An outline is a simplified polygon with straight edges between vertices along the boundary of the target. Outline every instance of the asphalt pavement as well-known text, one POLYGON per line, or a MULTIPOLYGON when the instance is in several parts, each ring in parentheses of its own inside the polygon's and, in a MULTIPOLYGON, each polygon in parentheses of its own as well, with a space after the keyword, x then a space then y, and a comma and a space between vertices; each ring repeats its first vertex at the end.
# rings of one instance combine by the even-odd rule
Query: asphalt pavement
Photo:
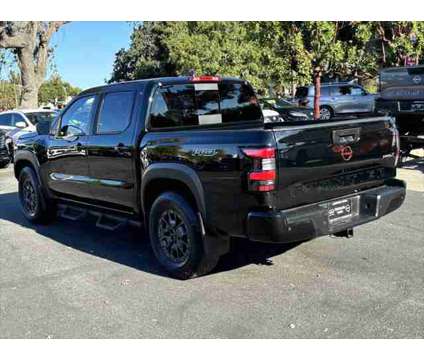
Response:
POLYGON ((351 239, 323 237, 298 245, 274 246, 244 242, 237 243, 233 252, 223 258, 214 273, 197 279, 181 281, 167 277, 156 264, 147 241, 139 229, 125 228, 117 232, 98 229, 90 219, 80 222, 60 219, 48 226, 34 226, 27 222, 20 211, 17 199, 17 183, 12 174, 12 167, 0 170, 0 338, 424 338, 424 193, 419 186, 424 184, 422 166, 399 172, 401 176, 413 185, 402 208, 380 220, 355 229, 355 237, 351 239))

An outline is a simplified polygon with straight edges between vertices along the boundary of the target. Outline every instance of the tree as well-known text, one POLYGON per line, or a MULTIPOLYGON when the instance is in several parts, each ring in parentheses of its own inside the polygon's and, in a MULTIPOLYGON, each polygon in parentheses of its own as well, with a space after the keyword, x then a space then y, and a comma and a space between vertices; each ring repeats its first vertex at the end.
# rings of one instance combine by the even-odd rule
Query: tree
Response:
POLYGON ((136 26, 131 38, 131 46, 127 49, 121 49, 116 55, 113 73, 109 82, 161 76, 171 76, 186 75, 192 70, 199 74, 205 74, 227 76, 239 76, 251 81, 259 90, 266 91, 269 80, 266 73, 269 68, 271 56, 266 48, 261 49, 258 41, 248 32, 248 22, 145 22, 143 24, 136 26))
POLYGON ((265 74, 269 64, 263 50, 249 32, 245 22, 170 22, 166 34, 166 44, 169 51, 170 61, 174 64, 177 75, 187 75, 191 69, 198 74, 203 74, 240 77, 250 81, 258 90, 266 90, 269 80, 265 74))
POLYGON ((38 91, 45 77, 50 53, 49 42, 52 36, 65 22, 61 21, 42 22, 26 21, 0 21, 0 48, 11 49, 16 56, 18 64, 20 70, 22 90, 20 108, 27 108, 36 107, 38 102, 38 91))
POLYGON ((57 74, 54 74, 51 78, 43 83, 40 88, 39 93, 39 103, 52 103, 56 105, 60 102, 65 102, 69 96, 74 96, 81 92, 81 89, 77 87, 73 87, 69 82, 63 81, 61 77, 57 74))
POLYGON ((111 81, 131 80, 151 77, 185 75, 192 69, 201 74, 238 76, 249 80, 261 95, 267 92, 285 94, 289 88, 293 94, 296 86, 314 82, 316 87, 315 108, 318 117, 319 86, 321 79, 348 80, 356 79, 362 83, 374 81, 381 67, 403 65, 406 56, 416 58, 417 63, 424 58, 424 22, 361 22, 356 21, 328 22, 277 22, 253 21, 251 22, 145 22, 134 27, 130 48, 119 50, 116 57, 111 81))
POLYGON ((12 109, 16 107, 16 99, 15 95, 16 93, 16 89, 15 85, 8 81, 2 80, 0 80, 0 111, 12 109))
POLYGON ((164 41, 165 33, 167 26, 165 22, 149 22, 147 21, 136 25, 131 36, 131 43, 129 49, 121 49, 116 53, 115 58, 112 75, 109 82, 113 82, 133 80, 143 78, 167 76, 175 75, 174 65, 170 62, 168 49, 164 41))
POLYGON ((292 92, 296 85, 310 83, 310 62, 306 56, 301 33, 298 31, 296 22, 246 22, 245 25, 250 39, 254 41, 257 50, 260 54, 258 65, 261 71, 259 73, 260 78, 265 87, 271 87, 272 92, 279 94, 284 94, 289 88, 292 92))
POLYGON ((337 39, 337 22, 330 22, 319 21, 315 22, 303 22, 300 29, 303 33, 304 45, 308 53, 309 58, 311 62, 313 74, 313 81, 315 90, 314 99, 314 118, 319 120, 320 114, 320 102, 319 104, 320 95, 321 77, 323 72, 331 72, 338 62, 343 61, 343 51, 342 42, 337 39))

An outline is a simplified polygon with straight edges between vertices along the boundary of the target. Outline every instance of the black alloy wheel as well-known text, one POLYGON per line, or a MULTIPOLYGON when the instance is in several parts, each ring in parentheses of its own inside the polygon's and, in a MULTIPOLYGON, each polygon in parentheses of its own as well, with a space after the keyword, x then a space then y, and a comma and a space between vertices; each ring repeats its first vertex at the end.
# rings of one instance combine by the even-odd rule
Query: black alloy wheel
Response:
POLYGON ((189 256, 191 246, 187 226, 182 218, 172 208, 164 211, 160 217, 157 232, 158 239, 163 252, 169 259, 171 261, 177 264, 182 264, 186 262, 189 256))

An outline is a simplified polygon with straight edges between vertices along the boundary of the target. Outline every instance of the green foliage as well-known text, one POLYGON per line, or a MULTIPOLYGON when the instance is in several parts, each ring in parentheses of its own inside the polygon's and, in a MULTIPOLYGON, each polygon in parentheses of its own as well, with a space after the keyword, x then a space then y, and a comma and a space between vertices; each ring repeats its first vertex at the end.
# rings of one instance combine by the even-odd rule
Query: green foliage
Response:
POLYGON ((120 49, 116 56, 113 73, 110 82, 162 76, 187 75, 192 69, 198 74, 204 74, 241 77, 250 81, 260 93, 272 92, 283 92, 295 86, 311 83, 314 69, 328 79, 348 79, 357 78, 361 82, 373 88, 379 68, 383 67, 403 65, 405 55, 422 61, 424 56, 424 22, 272 22, 254 21, 252 22, 145 22, 135 26, 129 49, 120 49))
POLYGON ((42 104, 50 103, 55 104, 66 101, 69 96, 74 96, 81 92, 81 89, 74 87, 66 81, 63 81, 59 75, 53 75, 50 79, 46 81, 41 85, 39 93, 39 103, 42 104))
POLYGON ((112 76, 109 82, 114 82, 139 79, 150 77, 157 77, 175 75, 174 67, 169 58, 169 52, 164 40, 165 34, 168 28, 165 22, 145 22, 141 25, 136 25, 131 36, 131 44, 129 49, 120 49, 116 54, 112 76))
POLYGON ((187 75, 191 69, 198 74, 205 74, 241 77, 249 81, 258 88, 266 87, 264 76, 264 68, 259 65, 266 64, 266 54, 260 50, 256 43, 250 36, 244 23, 234 22, 174 22, 169 24, 166 42, 171 63, 175 64, 175 71, 177 75, 187 75))
POLYGON ((13 109, 13 108, 17 107, 18 103, 19 95, 19 87, 9 81, 4 80, 0 80, 0 111, 13 109))
MULTIPOLYGON (((46 81, 41 85, 39 93, 39 104, 45 104, 50 103, 57 105, 58 103, 65 102, 69 96, 74 96, 81 92, 81 89, 74 87, 67 82, 62 80, 59 75, 53 75, 50 79, 46 81)), ((10 72, 8 80, 0 80, 0 109, 11 109, 15 108, 19 105, 21 93, 21 88, 19 76, 14 72, 10 72)))

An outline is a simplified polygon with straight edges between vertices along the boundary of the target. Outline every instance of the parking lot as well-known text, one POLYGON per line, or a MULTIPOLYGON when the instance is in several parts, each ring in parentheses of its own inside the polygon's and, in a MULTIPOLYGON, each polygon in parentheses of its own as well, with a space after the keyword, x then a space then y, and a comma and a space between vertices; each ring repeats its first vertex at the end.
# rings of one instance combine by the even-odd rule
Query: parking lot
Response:
POLYGON ((355 230, 355 237, 351 239, 323 237, 298 245, 275 246, 237 242, 234 252, 223 258, 214 274, 187 281, 179 281, 167 277, 156 264, 147 241, 142 238, 140 230, 129 228, 114 232, 98 229, 92 221, 76 222, 60 219, 49 226, 34 226, 27 222, 20 211, 17 200, 17 183, 12 174, 12 167, 0 170, 0 338, 189 338, 193 337, 214 338, 422 338, 424 333, 424 176, 422 162, 413 160, 398 175, 409 182, 406 202, 401 209, 374 223, 365 225, 355 230))

